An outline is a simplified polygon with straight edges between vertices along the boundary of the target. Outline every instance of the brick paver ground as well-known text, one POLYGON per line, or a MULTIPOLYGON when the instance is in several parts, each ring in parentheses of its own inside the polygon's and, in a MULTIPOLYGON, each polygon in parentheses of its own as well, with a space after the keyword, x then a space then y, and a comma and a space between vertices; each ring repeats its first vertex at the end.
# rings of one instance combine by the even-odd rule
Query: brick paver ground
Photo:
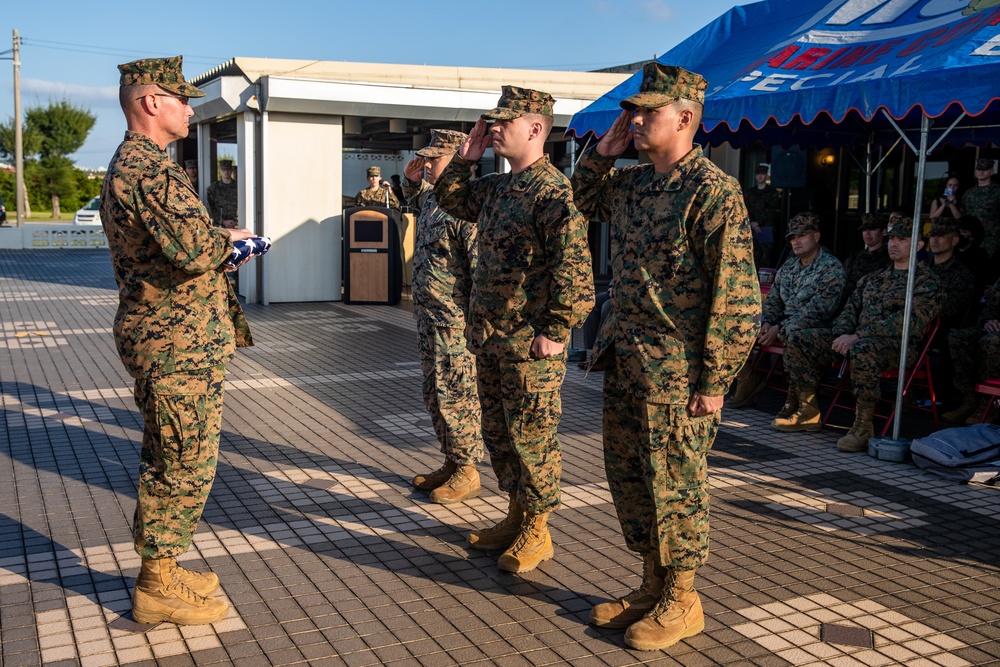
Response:
POLYGON ((767 427, 780 397, 767 397, 760 410, 727 411, 712 457, 712 555, 697 580, 707 616, 706 631, 662 653, 626 650, 620 632, 595 630, 586 624, 590 606, 639 584, 638 560, 623 547, 604 477, 600 439, 600 376, 571 368, 563 391, 564 507, 551 522, 557 558, 522 576, 499 573, 493 556, 465 549, 467 532, 504 516, 506 504, 484 464, 484 497, 453 507, 431 505, 407 483, 414 474, 437 467, 440 457, 420 396, 415 327, 406 309, 322 303, 246 307, 258 346, 240 353, 230 366, 218 477, 186 565, 218 572, 232 610, 225 620, 206 627, 139 626, 129 616, 129 595, 139 561, 129 535, 141 424, 109 332, 117 299, 107 251, 0 251, 0 665, 26 665, 575 665, 1000 665, 1000 494, 996 489, 947 483, 912 467, 834 451, 841 429, 788 436, 767 427))

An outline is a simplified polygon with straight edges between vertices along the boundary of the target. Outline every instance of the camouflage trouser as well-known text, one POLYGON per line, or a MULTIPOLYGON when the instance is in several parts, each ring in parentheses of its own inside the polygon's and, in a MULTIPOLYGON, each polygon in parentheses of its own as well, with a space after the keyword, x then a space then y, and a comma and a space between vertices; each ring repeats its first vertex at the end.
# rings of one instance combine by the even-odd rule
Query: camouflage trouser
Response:
MULTIPOLYGON (((830 364, 840 361, 844 358, 832 350, 831 345, 836 337, 827 327, 789 332, 785 343, 784 363, 789 382, 802 391, 815 391, 830 364)), ((861 338, 849 351, 852 390, 856 400, 869 403, 875 403, 881 395, 880 376, 883 371, 899 367, 899 340, 895 338, 861 338)), ((908 357, 908 364, 916 361, 916 350, 911 346, 908 357)))
POLYGON ((134 391, 135 401, 143 416, 144 428, 139 464, 137 503, 133 523, 133 536, 136 552, 147 558, 177 557, 188 549, 201 516, 215 477, 221 427, 225 366, 221 365, 209 369, 136 380, 134 391))
POLYGON ((975 393, 975 384, 981 380, 1000 377, 1000 333, 983 332, 980 328, 968 328, 966 329, 954 329, 949 333, 948 340, 954 367, 954 386, 964 396, 969 396, 975 393))
POLYGON ((561 448, 556 432, 561 414, 560 388, 566 375, 565 357, 525 361, 507 361, 477 357, 477 365, 480 399, 483 413, 482 434, 500 488, 531 513, 543 513, 555 510, 560 505, 561 448))
POLYGON ((607 362, 604 381, 603 436, 605 467, 610 489, 627 547, 643 555, 654 554, 661 565, 680 570, 698 569, 707 560, 709 549, 709 489, 707 456, 718 431, 720 413, 703 417, 689 417, 686 405, 652 404, 619 389, 612 355, 606 355, 607 362))
POLYGON ((423 373, 423 398, 446 459, 460 465, 474 465, 483 459, 483 442, 481 430, 481 414, 476 377, 475 357, 468 351, 464 330, 420 323, 418 327, 420 360, 423 373))

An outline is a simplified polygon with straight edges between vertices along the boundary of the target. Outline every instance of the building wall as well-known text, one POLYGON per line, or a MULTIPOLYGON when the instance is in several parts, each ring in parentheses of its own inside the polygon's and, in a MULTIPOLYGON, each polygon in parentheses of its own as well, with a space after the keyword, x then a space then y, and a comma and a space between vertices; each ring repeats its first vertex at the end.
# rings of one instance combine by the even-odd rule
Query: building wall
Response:
POLYGON ((272 248, 265 259, 263 302, 341 301, 342 246, 342 118, 338 116, 303 114, 269 113, 264 121, 263 138, 263 232, 272 239, 272 248))

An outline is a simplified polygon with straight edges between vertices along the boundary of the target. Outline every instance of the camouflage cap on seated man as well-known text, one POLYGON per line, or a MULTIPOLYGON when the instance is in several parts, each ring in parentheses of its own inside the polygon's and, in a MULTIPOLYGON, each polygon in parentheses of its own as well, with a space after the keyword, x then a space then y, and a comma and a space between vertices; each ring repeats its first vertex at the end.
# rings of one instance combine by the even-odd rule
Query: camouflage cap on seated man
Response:
POLYGON ((913 222, 912 218, 903 216, 895 219, 888 225, 886 232, 887 236, 893 236, 901 238, 911 238, 913 231, 913 222))
POLYGON ((952 219, 938 218, 932 224, 929 233, 930 236, 941 236, 952 233, 960 235, 961 231, 957 220, 952 219))
POLYGON ((805 212, 795 215, 789 222, 786 238, 796 235, 800 235, 820 231, 819 220, 818 216, 814 213, 810 212, 805 212))
POLYGON ((651 62, 644 66, 639 92, 621 101, 620 105, 623 109, 632 110, 638 107, 647 108, 659 108, 681 99, 687 99, 703 104, 707 82, 702 76, 677 66, 667 65, 657 62, 651 62))
POLYGON ((482 120, 508 120, 517 118, 527 114, 538 114, 546 116, 553 116, 554 98, 546 92, 512 86, 503 86, 501 96, 495 108, 481 115, 482 120))
POLYGON ((425 158, 436 158, 455 153, 466 140, 468 136, 464 133, 450 130, 432 129, 430 144, 426 147, 417 151, 415 155, 425 158))
POLYGON ((380 167, 376 166, 369 166, 366 171, 367 177, 380 177, 381 173, 380 167))
POLYGON ((155 85, 169 92, 186 97, 204 97, 205 93, 193 85, 185 81, 182 71, 182 55, 169 58, 149 58, 137 60, 124 64, 118 65, 121 86, 148 85, 155 85))
POLYGON ((977 159, 975 168, 978 170, 994 170, 994 160, 987 158, 980 158, 977 159))
POLYGON ((873 213, 867 213, 862 215, 861 219, 861 223, 859 227, 859 231, 885 229, 886 224, 882 215, 873 213))

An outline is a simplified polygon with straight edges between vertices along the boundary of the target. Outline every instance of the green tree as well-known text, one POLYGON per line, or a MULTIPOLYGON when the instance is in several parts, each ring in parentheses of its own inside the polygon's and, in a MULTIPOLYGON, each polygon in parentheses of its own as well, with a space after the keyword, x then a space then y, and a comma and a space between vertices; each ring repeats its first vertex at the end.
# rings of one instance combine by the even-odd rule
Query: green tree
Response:
POLYGON ((68 156, 81 148, 96 121, 96 117, 88 110, 74 106, 66 99, 43 107, 35 107, 27 110, 25 117, 26 134, 39 135, 41 140, 33 139, 33 154, 38 156, 43 185, 52 202, 52 215, 54 219, 60 217, 60 198, 76 196, 76 182, 73 175, 74 167, 68 156))

